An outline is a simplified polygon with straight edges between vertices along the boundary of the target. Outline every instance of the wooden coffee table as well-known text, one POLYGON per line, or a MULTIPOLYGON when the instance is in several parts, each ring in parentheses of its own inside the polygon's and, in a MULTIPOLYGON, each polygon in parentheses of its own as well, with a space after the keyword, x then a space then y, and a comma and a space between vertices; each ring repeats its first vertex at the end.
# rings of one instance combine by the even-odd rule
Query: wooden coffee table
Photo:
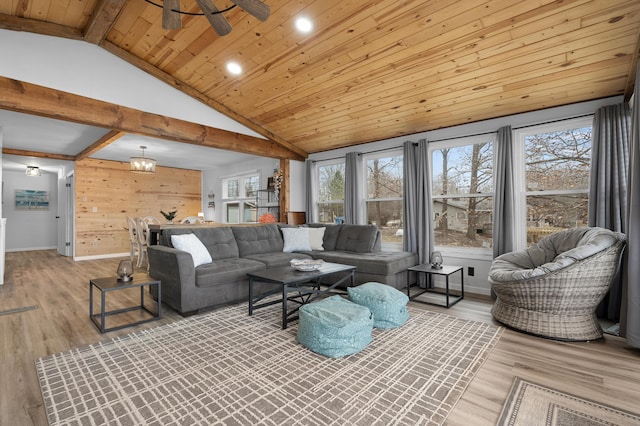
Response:
POLYGON ((249 278, 249 315, 252 315, 254 310, 276 304, 282 303, 282 328, 286 329, 289 321, 298 319, 298 309, 304 304, 309 303, 324 295, 336 293, 335 288, 350 279, 350 286, 354 286, 355 266, 332 263, 325 263, 317 271, 304 272, 298 271, 291 266, 270 269, 247 274, 249 278), (334 283, 321 288, 320 279, 328 275, 342 272, 346 274, 334 283), (276 288, 254 296, 254 282, 273 284, 276 288), (259 303, 267 297, 282 292, 282 298, 259 303), (296 304, 295 308, 288 310, 288 301, 296 304))

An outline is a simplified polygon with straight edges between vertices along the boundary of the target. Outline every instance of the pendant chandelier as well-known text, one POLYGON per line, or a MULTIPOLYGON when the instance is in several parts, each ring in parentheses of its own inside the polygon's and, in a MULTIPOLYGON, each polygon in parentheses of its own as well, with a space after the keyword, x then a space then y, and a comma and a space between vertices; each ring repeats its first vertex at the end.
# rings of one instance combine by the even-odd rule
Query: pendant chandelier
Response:
POLYGON ((142 153, 142 157, 130 157, 130 171, 140 173, 155 173, 156 169, 156 165, 157 161, 154 159, 146 158, 144 154, 144 150, 148 147, 144 146, 140 146, 142 153))
POLYGON ((38 166, 27 166, 26 171, 26 176, 30 176, 34 177, 41 176, 41 172, 38 166))

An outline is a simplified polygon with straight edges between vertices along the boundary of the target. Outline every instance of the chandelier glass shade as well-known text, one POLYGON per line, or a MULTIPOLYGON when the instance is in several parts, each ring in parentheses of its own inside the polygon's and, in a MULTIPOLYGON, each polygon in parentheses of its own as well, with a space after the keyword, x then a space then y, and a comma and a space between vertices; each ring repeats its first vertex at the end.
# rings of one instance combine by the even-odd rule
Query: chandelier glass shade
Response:
POLYGON ((145 157, 144 152, 147 146, 141 146, 142 156, 138 157, 130 157, 130 171, 138 173, 155 173, 157 160, 145 157))

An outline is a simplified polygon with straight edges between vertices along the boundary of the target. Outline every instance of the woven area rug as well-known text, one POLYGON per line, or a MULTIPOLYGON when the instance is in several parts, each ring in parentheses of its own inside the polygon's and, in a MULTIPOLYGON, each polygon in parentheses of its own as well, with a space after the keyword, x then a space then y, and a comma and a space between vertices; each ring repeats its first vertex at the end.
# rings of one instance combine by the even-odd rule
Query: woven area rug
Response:
POLYGON ((550 426, 600 426, 607 425, 611 426, 640 425, 640 416, 629 412, 543 386, 516 377, 502 411, 498 425, 525 426, 545 425, 550 426))
POLYGON ((249 317, 245 303, 192 317, 144 331, 36 360, 36 366, 48 419, 51 425, 207 425, 222 424, 245 425, 441 425, 501 336, 502 328, 479 322, 459 320, 449 315, 430 312, 409 306, 410 320, 400 328, 391 330, 374 330, 374 341, 360 353, 334 360, 311 352, 295 342, 297 323, 282 331, 279 305, 259 310, 249 317))

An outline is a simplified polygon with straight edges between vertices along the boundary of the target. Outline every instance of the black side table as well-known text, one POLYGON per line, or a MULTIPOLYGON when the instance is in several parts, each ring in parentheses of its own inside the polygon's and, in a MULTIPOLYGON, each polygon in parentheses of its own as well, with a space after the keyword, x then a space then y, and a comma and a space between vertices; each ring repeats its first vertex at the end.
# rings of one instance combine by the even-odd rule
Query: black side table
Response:
POLYGON ((117 277, 112 277, 95 279, 91 279, 89 287, 90 305, 90 318, 102 333, 111 331, 160 319, 161 315, 161 282, 152 278, 147 274, 144 273, 134 274, 130 281, 126 282, 119 281, 117 277), (130 288, 140 288, 140 304, 135 306, 108 311, 106 311, 106 296, 108 292, 126 289, 130 288), (115 315, 136 310, 140 310, 151 314, 150 318, 145 319, 108 328, 106 326, 106 316, 115 315), (144 287, 153 285, 157 286, 157 305, 155 313, 145 306, 145 302, 144 287), (94 313, 93 291, 94 287, 101 292, 101 309, 99 313, 94 313))
POLYGON ((464 275, 462 266, 442 265, 442 269, 435 269, 429 264, 422 264, 407 269, 407 294, 411 300, 434 305, 443 306, 449 308, 464 298, 464 275), (411 295, 410 273, 415 271, 417 279, 420 274, 426 274, 427 278, 427 288, 423 289, 419 292, 415 294, 411 295), (460 272, 461 282, 461 291, 459 295, 450 294, 449 281, 449 277, 456 272, 460 272), (445 295, 445 305, 421 300, 416 300, 416 297, 426 293, 431 293, 445 295), (431 287, 432 279, 432 275, 437 275, 444 276, 446 283, 445 292, 439 291, 431 287))

